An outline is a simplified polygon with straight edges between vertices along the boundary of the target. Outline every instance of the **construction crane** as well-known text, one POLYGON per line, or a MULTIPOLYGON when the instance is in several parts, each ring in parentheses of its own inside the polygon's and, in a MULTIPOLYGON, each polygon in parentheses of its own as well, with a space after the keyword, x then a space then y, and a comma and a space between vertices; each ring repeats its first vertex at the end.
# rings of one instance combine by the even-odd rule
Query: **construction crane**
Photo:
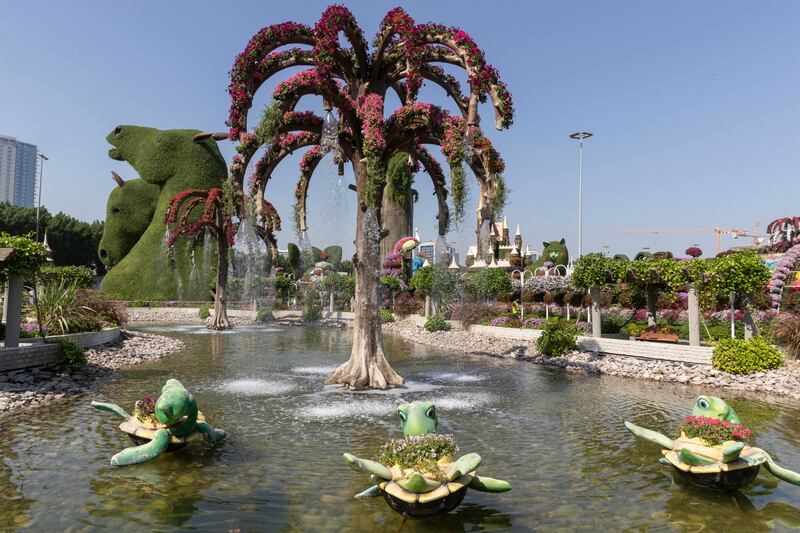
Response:
POLYGON ((721 243, 722 235, 730 235, 735 239, 742 237, 753 237, 754 246, 758 246, 763 242, 764 236, 758 235, 758 228, 754 234, 748 233, 748 230, 737 228, 725 228, 717 227, 715 228, 680 228, 658 229, 632 229, 612 230, 613 233, 636 233, 659 234, 690 233, 714 233, 716 236, 716 242, 717 254, 722 251, 722 245, 721 243))

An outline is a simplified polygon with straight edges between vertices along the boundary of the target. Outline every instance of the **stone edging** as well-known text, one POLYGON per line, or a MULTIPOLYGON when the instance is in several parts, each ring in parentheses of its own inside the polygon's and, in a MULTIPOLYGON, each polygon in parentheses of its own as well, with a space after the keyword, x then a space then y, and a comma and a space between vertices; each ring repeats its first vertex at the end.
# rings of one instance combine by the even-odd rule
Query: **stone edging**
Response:
MULTIPOLYGON (((44 342, 39 338, 33 342, 21 343, 19 347, 11 348, 0 348, 0 372, 15 370, 52 364, 58 362, 59 352, 59 345, 52 343, 44 342)), ((115 327, 93 332, 84 332, 46 337, 48 341, 69 340, 81 347, 86 348, 112 342, 120 336, 120 328, 115 327)))

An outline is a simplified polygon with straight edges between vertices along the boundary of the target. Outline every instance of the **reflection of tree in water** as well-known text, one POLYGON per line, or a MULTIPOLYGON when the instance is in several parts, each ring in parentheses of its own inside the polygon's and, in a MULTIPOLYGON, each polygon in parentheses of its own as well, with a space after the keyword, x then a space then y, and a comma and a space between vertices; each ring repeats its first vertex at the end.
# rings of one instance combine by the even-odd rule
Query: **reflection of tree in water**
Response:
POLYGON ((800 509, 784 502, 771 501, 759 508, 758 503, 762 496, 769 496, 778 480, 767 474, 761 472, 754 483, 742 491, 724 492, 709 491, 692 485, 675 472, 672 474, 674 482, 664 508, 664 518, 671 524, 679 527, 684 530, 696 530, 707 529, 716 524, 725 529, 744 531, 771 531, 779 524, 787 527, 796 528, 800 527, 800 509))
POLYGON ((100 518, 122 518, 143 526, 153 523, 176 527, 182 526, 198 512, 197 504, 205 498, 216 481, 203 470, 204 465, 219 459, 219 448, 204 448, 192 442, 188 447, 176 452, 169 452, 149 463, 118 468, 102 468, 90 482, 90 490, 96 496, 83 505, 89 515, 100 518))
POLYGON ((15 425, 0 424, 0 484, 0 509, 2 509, 0 527, 24 527, 29 524, 32 519, 29 509, 35 501, 24 496, 24 485, 25 479, 22 473, 28 468, 13 448, 15 441, 15 425))

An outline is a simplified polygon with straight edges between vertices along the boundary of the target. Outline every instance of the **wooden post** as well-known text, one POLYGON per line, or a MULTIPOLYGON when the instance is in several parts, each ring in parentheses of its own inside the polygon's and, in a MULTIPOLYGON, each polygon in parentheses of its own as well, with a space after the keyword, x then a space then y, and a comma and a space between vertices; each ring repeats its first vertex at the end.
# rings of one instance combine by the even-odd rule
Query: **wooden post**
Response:
POLYGON ((5 296, 3 310, 3 318, 6 325, 4 346, 7 348, 17 347, 19 344, 22 306, 23 281, 23 277, 18 275, 10 276, 6 281, 5 296))
POLYGON ((329 313, 332 315, 334 311, 334 292, 331 290, 329 297, 329 313))
POLYGON ((429 318, 431 311, 431 300, 430 296, 426 295, 425 300, 425 304, 424 308, 425 312, 425 319, 429 318))
POLYGON ((592 328, 592 337, 601 338, 601 324, 600 301, 600 285, 594 285, 590 288, 591 302, 592 328))
POLYGON ((699 302, 696 289, 693 285, 689 285, 687 293, 688 293, 688 297, 687 301, 688 305, 689 344, 692 346, 700 346, 700 328, 699 319, 700 315, 699 306, 699 302))

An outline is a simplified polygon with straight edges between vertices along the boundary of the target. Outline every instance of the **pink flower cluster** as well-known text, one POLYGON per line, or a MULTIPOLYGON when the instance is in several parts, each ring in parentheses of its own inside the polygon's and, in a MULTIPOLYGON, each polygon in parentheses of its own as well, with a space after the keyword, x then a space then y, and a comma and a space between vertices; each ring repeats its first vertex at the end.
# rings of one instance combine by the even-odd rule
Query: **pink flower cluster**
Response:
POLYGON ((340 49, 339 42, 339 33, 343 32, 350 38, 355 39, 362 50, 366 50, 367 45, 360 28, 351 12, 345 7, 341 5, 331 5, 322 14, 314 29, 314 60, 317 68, 323 76, 330 77, 336 64, 335 54, 340 49))
POLYGON ((366 155, 373 156, 381 155, 386 146, 386 141, 384 135, 384 131, 383 108, 384 104, 383 99, 380 95, 373 93, 370 93, 360 98, 356 107, 356 113, 362 125, 362 134, 364 138, 364 149, 366 155))
POLYGON ((277 47, 293 42, 311 44, 314 32, 308 26, 293 22, 286 22, 263 28, 251 38, 243 52, 238 55, 229 74, 231 80, 228 89, 231 99, 229 117, 226 123, 230 128, 230 135, 232 139, 238 138, 240 132, 246 122, 246 114, 252 104, 252 98, 255 91, 254 81, 258 82, 263 81, 263 76, 255 78, 254 73, 259 70, 263 71, 273 67, 272 63, 276 63, 289 56, 304 52, 298 49, 288 50, 267 56, 277 47), (269 58, 266 64, 262 65, 262 60, 269 58))
POLYGON ((399 35, 399 39, 394 40, 392 44, 401 50, 406 63, 405 82, 407 93, 407 101, 409 102, 415 99, 423 80, 420 72, 422 64, 422 51, 424 43, 424 34, 421 26, 416 25, 414 19, 409 16, 402 8, 398 7, 388 12, 382 22, 379 37, 387 33, 399 35))

